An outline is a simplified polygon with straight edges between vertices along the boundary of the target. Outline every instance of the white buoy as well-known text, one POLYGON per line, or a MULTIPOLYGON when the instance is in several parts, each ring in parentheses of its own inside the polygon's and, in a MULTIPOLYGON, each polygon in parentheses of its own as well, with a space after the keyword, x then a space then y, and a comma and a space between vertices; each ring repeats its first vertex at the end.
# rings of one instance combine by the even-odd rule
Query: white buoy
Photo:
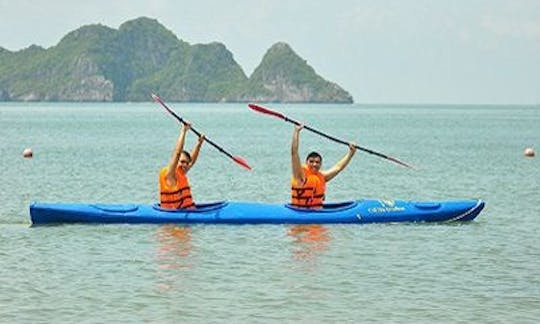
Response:
POLYGON ((524 156, 529 157, 534 157, 535 155, 534 149, 529 147, 524 150, 524 156))
POLYGON ((33 156, 33 152, 31 148, 25 148, 23 151, 23 157, 26 158, 32 158, 33 156))

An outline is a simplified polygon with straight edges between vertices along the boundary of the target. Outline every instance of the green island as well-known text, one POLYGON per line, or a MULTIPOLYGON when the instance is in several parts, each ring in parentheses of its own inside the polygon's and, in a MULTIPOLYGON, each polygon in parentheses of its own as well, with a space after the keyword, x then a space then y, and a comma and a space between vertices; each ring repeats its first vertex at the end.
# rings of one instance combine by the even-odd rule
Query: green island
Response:
POLYGON ((0 101, 24 101, 123 102, 128 101, 135 102, 150 101, 150 93, 154 92, 170 101, 181 102, 244 102, 353 103, 353 97, 337 84, 324 79, 286 43, 278 42, 268 49, 261 62, 248 78, 224 44, 216 42, 192 45, 182 40, 154 19, 141 17, 125 22, 117 30, 100 24, 83 26, 65 35, 58 44, 47 49, 34 45, 18 51, 10 51, 0 47, 0 101))

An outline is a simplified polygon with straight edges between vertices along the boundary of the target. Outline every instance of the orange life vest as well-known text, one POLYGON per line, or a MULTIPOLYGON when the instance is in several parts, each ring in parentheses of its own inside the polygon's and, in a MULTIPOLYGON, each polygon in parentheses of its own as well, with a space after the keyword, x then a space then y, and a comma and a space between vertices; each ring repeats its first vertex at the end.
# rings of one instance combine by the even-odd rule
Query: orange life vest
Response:
POLYGON ((323 202, 325 197, 326 181, 323 175, 319 172, 312 172, 305 164, 302 167, 306 180, 304 184, 298 184, 294 177, 291 182, 291 205, 299 207, 314 208, 319 208, 323 206, 323 202))
POLYGON ((167 184, 166 177, 168 167, 165 167, 160 170, 159 176, 160 196, 160 204, 162 208, 172 209, 189 208, 195 206, 192 197, 188 179, 180 167, 177 167, 176 172, 176 177, 177 181, 175 186, 171 186, 167 184))

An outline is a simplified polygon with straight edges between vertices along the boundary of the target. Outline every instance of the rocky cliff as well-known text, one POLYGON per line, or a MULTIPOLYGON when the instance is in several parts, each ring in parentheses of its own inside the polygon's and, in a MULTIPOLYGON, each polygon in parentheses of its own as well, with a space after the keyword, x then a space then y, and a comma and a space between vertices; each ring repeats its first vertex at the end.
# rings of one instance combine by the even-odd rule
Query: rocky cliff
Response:
POLYGON ((285 43, 277 43, 268 50, 261 63, 248 78, 225 45, 220 43, 200 44, 192 45, 179 39, 156 20, 143 17, 126 22, 116 29, 100 25, 87 25, 69 33, 55 46, 45 49, 34 45, 15 53, 0 47, 0 101, 148 101, 150 93, 155 92, 170 101, 189 102, 245 102, 249 101, 278 102, 327 102, 352 103, 352 96, 336 84, 325 80, 285 43))

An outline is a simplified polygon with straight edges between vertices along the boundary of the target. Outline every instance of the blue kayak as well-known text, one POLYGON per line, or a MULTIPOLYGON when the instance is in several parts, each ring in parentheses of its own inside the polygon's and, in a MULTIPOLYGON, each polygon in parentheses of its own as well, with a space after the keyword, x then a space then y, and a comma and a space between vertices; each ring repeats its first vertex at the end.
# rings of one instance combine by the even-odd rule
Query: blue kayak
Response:
POLYGON ((359 200, 353 201, 325 204, 322 209, 308 209, 294 207, 288 204, 278 204, 226 201, 198 204, 195 209, 187 209, 173 210, 160 208, 158 204, 121 204, 77 203, 54 203, 34 202, 30 204, 30 214, 33 225, 76 223, 88 223, 101 224, 122 223, 139 224, 143 223, 212 224, 325 224, 340 223, 353 224, 407 222, 432 222, 471 221, 479 214, 486 204, 481 200, 431 201, 377 200, 359 200))

